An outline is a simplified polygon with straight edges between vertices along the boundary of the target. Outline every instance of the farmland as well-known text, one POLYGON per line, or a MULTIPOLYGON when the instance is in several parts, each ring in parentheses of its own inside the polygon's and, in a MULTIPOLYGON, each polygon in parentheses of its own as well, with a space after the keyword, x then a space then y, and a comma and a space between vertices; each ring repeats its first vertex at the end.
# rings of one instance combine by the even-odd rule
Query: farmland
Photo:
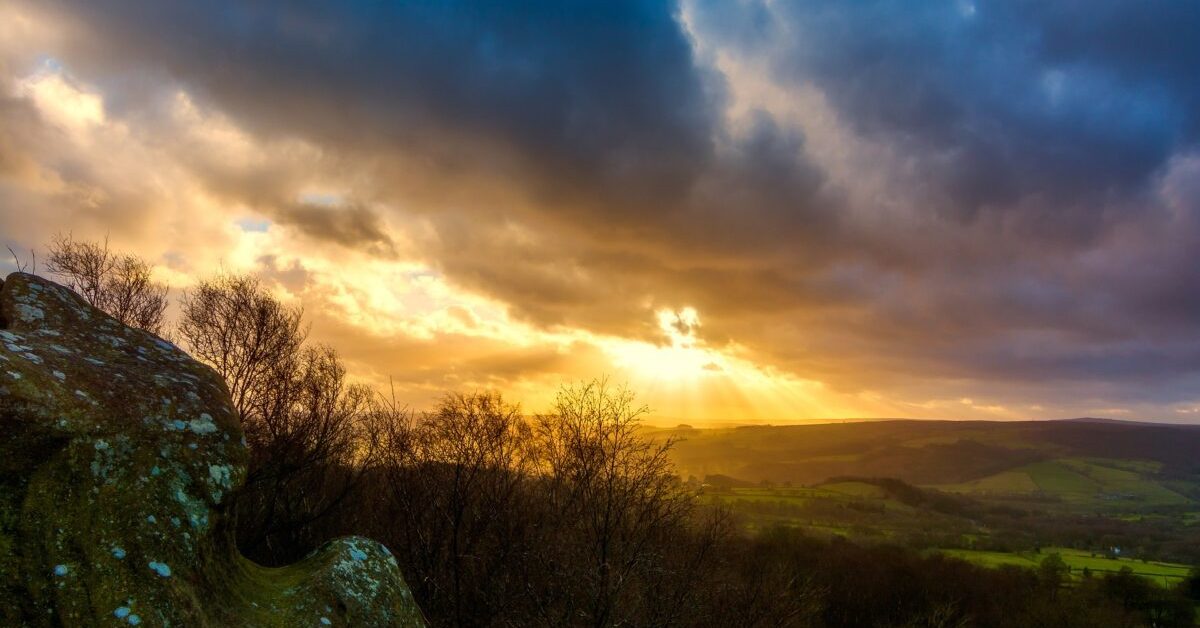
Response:
POLYGON ((1072 579, 1104 573, 1117 573, 1126 567, 1136 575, 1147 577, 1161 585, 1170 586, 1178 583, 1188 576, 1191 566, 1183 564, 1104 556, 1092 552, 1068 548, 1048 547, 1035 551, 1013 552, 996 552, 969 550, 936 550, 942 553, 988 567, 998 567, 1006 565, 1028 568, 1037 568, 1046 557, 1055 554, 1060 556, 1068 568, 1072 579))
POLYGON ((687 482, 708 504, 729 509, 743 528, 752 532, 782 525, 821 537, 841 537, 868 543, 890 543, 945 553, 986 565, 1035 566, 1046 552, 1060 553, 1073 574, 1114 572, 1125 566, 1162 584, 1180 580, 1200 555, 1200 429, 1084 421, 1021 423, 881 421, 844 424, 699 430, 680 428, 652 432, 677 437, 674 456, 687 482), (1109 556, 1118 547, 1122 556, 1109 556))
POLYGON ((983 496, 1001 496, 1014 497, 1039 495, 1057 498, 1066 507, 1110 512, 1157 507, 1180 507, 1194 502, 1151 477, 1159 471, 1159 465, 1149 462, 1125 461, 1101 459, 1063 458, 1033 463, 968 482, 933 486, 944 491, 983 496))

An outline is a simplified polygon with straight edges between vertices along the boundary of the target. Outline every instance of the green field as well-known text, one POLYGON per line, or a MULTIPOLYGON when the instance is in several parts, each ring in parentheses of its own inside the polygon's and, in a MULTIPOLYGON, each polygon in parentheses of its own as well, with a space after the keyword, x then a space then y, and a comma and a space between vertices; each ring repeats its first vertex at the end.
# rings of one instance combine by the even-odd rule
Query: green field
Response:
POLYGON ((856 497, 870 499, 883 499, 887 497, 885 491, 878 486, 862 482, 849 481, 847 482, 835 482, 822 484, 821 488, 834 493, 856 497))
POLYGON ((1055 553, 1059 554, 1070 569, 1073 578, 1081 578, 1084 568, 1095 574, 1119 572, 1123 567, 1129 567, 1134 574, 1148 578, 1164 586, 1171 586, 1186 578, 1191 569, 1189 565, 1138 560, 1126 558, 1111 558, 1095 555, 1090 552, 1068 548, 1043 548, 1041 552, 1020 552, 1012 553, 966 550, 936 550, 943 554, 963 559, 983 566, 996 567, 1007 565, 1036 569, 1046 556, 1055 553))
POLYGON ((944 491, 972 495, 1004 495, 1054 498, 1067 507, 1097 511, 1119 511, 1142 508, 1187 506, 1192 501, 1154 480, 1152 476, 1156 465, 1151 462, 1086 458, 1061 458, 1033 463, 968 482, 931 486, 944 491))
POLYGON ((1012 471, 1005 471, 974 481, 950 485, 943 485, 935 487, 950 492, 990 494, 1023 494, 1032 493, 1040 490, 1038 485, 1026 470, 1014 470, 1012 471))

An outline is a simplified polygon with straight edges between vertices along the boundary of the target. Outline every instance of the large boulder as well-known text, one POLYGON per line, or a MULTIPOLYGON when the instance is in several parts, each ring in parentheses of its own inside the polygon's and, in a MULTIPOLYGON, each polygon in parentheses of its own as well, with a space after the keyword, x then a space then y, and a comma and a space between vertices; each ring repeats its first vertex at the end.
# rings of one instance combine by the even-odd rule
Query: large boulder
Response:
POLYGON ((0 283, 0 624, 7 626, 423 626, 423 621, 393 557, 383 545, 361 537, 334 540, 300 563, 282 568, 263 568, 242 557, 234 547, 226 520, 227 504, 246 476, 247 448, 225 386, 218 375, 171 344, 146 332, 125 327, 61 286, 34 276, 17 272, 0 283))

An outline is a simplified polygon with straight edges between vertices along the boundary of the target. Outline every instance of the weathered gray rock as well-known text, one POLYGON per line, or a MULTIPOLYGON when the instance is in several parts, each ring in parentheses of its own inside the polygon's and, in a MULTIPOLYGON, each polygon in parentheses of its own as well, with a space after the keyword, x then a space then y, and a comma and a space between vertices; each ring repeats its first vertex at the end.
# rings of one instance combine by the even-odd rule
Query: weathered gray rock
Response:
POLYGON ((72 291, 40 278, 19 273, 8 276, 0 288, 0 625, 284 626, 418 626, 424 623, 393 558, 384 546, 361 537, 335 540, 296 565, 275 569, 255 565, 236 552, 225 524, 225 503, 246 477, 247 449, 222 379, 173 345, 143 331, 128 328, 88 305, 72 291))

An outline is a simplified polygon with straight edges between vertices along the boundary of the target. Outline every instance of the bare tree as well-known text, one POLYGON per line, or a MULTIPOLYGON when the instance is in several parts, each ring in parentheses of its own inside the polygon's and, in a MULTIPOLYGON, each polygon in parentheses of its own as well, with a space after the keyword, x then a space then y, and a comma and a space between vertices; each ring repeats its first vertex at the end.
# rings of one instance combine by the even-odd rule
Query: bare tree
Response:
POLYGON ((351 493, 372 463, 377 450, 372 446, 367 425, 373 393, 368 387, 347 383, 345 368, 334 351, 324 346, 302 348, 292 370, 276 380, 273 389, 259 392, 255 397, 269 397, 264 406, 270 409, 254 423, 250 471, 238 501, 238 529, 242 547, 271 562, 291 560, 325 539, 314 537, 313 523, 332 514, 351 493))
POLYGON ((50 254, 46 264, 48 270, 66 282, 68 287, 80 294, 90 304, 107 313, 126 325, 146 330, 157 335, 162 335, 167 305, 168 287, 153 282, 151 266, 141 258, 131 254, 117 254, 110 251, 107 240, 101 243, 74 240, 71 236, 59 234, 49 245, 50 254))
POLYGON ((201 282, 183 298, 179 334, 193 355, 214 367, 226 381, 235 408, 241 417, 251 451, 251 462, 247 481, 235 502, 239 546, 252 557, 270 563, 288 561, 306 552, 321 540, 314 522, 330 515, 351 493, 375 454, 363 424, 371 409, 371 391, 347 382, 346 371, 335 351, 324 346, 306 347, 301 309, 282 305, 255 277, 223 274, 201 282))
POLYGON ((629 623, 643 609, 638 605, 656 602, 638 598, 639 592, 650 587, 662 562, 660 551, 687 523, 692 509, 692 499, 681 491, 668 455, 673 441, 652 442, 638 433, 639 422, 649 409, 635 405, 635 395, 624 387, 611 388, 605 380, 593 381, 560 389, 553 414, 537 416, 535 428, 541 461, 554 510, 565 520, 564 548, 576 555, 567 557, 561 577, 574 588, 560 603, 557 617, 543 617, 544 622, 555 625, 582 624, 601 626, 629 623))
POLYGON ((392 419, 376 424, 387 431, 390 444, 385 449, 386 487, 392 503, 384 530, 403 563, 424 576, 413 583, 430 611, 458 625, 485 625, 506 614, 506 609, 518 604, 528 582, 514 576, 523 572, 521 565, 529 560, 537 519, 532 507, 529 480, 533 466, 530 429, 518 406, 506 403, 497 392, 448 393, 435 408, 414 418, 390 412, 392 419))
POLYGON ((530 419, 496 393, 447 394, 432 411, 414 415, 392 403, 374 408, 371 421, 379 456, 356 498, 332 521, 347 525, 340 532, 366 532, 385 541, 397 557, 416 596, 435 625, 584 626, 644 625, 667 626, 701 625, 694 617, 713 615, 732 586, 712 587, 719 546, 732 531, 728 517, 700 516, 694 509, 694 495, 683 490, 666 455, 671 443, 648 441, 638 426, 645 409, 635 404, 632 392, 596 381, 562 389, 552 413, 530 419))
POLYGON ((266 290, 256 278, 246 275, 222 274, 201 282, 182 299, 182 316, 177 330, 192 354, 214 367, 226 382, 235 408, 241 416, 252 446, 267 434, 265 422, 282 413, 281 405, 290 401, 279 393, 297 368, 306 334, 302 324, 302 309, 286 307, 266 290))

